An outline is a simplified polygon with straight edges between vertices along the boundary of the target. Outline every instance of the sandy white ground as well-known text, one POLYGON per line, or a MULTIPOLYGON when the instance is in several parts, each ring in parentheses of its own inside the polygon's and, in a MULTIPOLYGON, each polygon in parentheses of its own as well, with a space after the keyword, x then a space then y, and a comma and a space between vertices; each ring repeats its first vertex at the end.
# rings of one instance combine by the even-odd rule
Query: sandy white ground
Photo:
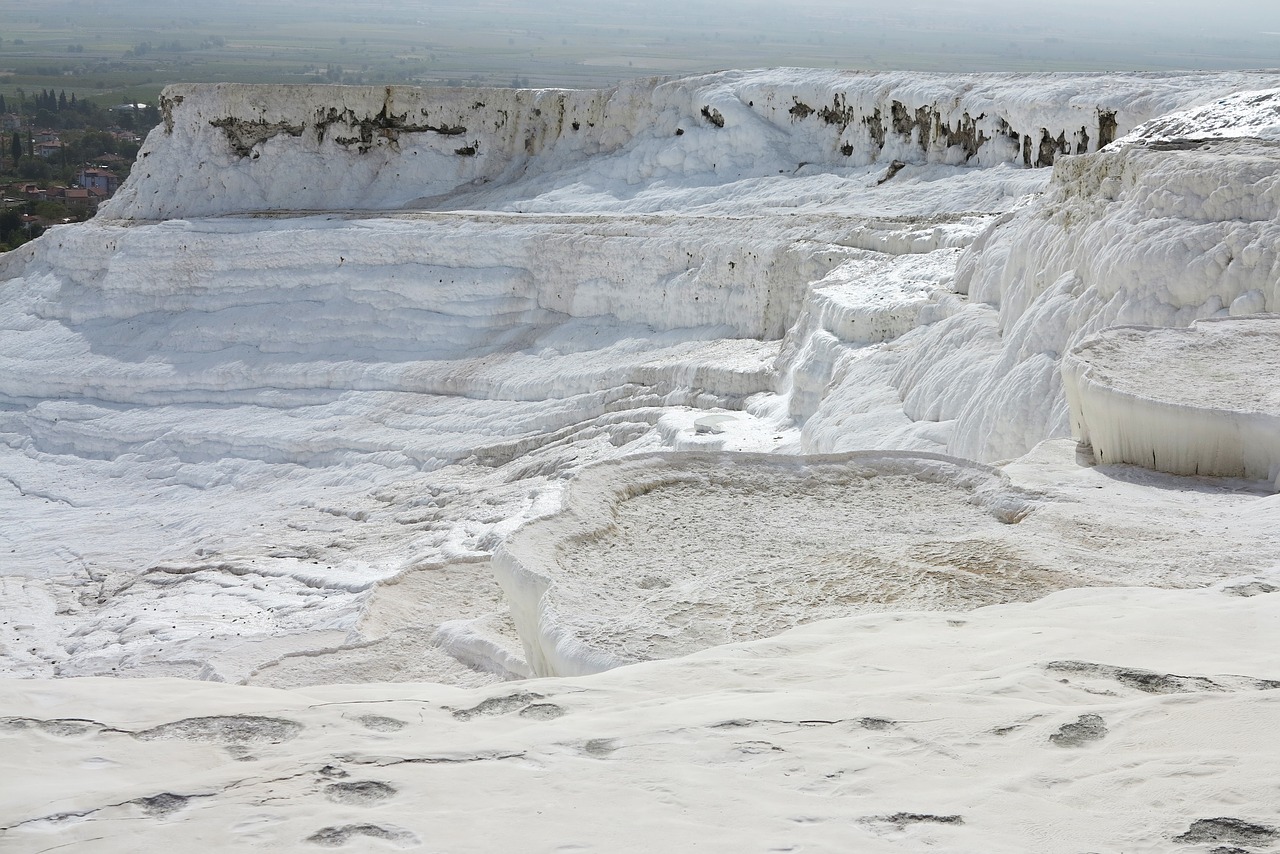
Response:
POLYGON ((1273 576, 1195 590, 1104 588, 1063 591, 1031 604, 997 606, 964 613, 898 613, 825 621, 774 638, 575 679, 547 679, 474 691, 424 684, 335 686, 286 691, 167 680, 121 683, 103 679, 3 683, 2 764, 11 786, 0 819, 7 851, 135 852, 212 846, 220 850, 625 851, 916 851, 925 848, 1014 852, 1270 850, 1276 840, 1274 727, 1280 723, 1280 674, 1272 652, 1280 638, 1280 579, 1273 576))
MULTIPOLYGON (((1275 74, 919 77, 785 71, 730 73, 593 94, 219 87, 174 90, 131 183, 95 222, 58 229, 0 260, 0 606, 4 779, 24 781, 4 803, 0 842, 11 851, 256 849, 787 850, 1204 851, 1277 847, 1273 747, 1280 513, 1272 481, 1189 478, 1094 462, 1071 438, 1063 355, 1116 324, 1171 327, 1280 309, 1275 74), (695 652, 583 678, 498 682, 695 652), (1103 131, 1128 136, 1097 152, 1103 131)), ((1136 419, 1150 439, 1179 423, 1136 419)))

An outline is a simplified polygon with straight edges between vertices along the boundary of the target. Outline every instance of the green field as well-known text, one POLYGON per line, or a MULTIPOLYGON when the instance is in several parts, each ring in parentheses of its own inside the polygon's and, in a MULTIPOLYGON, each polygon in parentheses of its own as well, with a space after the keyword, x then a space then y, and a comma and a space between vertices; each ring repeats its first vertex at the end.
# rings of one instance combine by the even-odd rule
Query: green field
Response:
POLYGON ((351 1, 341 4, 215 0, 195 5, 164 0, 51 0, 38 5, 0 0, 0 95, 53 89, 108 105, 153 99, 168 82, 319 82, 596 87, 639 76, 684 74, 737 67, 795 66, 953 71, 1158 70, 1181 68, 1221 69, 1280 66, 1280 36, 1215 18, 1213 27, 1161 31, 1159 21, 1145 26, 1072 16, 982 18, 963 9, 914 1, 859 11, 856 3, 742 3, 731 8, 696 1, 671 7, 622 0, 618 2, 514 3, 480 2, 465 6, 435 2, 351 1))

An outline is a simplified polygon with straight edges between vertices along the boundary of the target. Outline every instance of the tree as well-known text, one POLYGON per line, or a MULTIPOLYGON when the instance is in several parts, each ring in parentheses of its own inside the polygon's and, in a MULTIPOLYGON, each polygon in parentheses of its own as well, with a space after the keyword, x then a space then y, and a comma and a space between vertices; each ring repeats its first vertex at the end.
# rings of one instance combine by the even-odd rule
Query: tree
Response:
POLYGON ((72 211, 64 205, 53 201, 38 201, 31 205, 33 214, 47 220, 60 220, 68 218, 72 216, 72 211))
POLYGON ((68 109, 68 99, 65 90, 61 90, 58 100, 58 110, 62 111, 68 109))
POLYGON ((0 94, 0 115, 8 112, 4 97, 0 94))
POLYGON ((38 158, 30 157, 24 160, 17 169, 19 176, 25 179, 36 181, 48 181, 52 176, 52 170, 49 164, 38 158))
POLYGON ((82 159, 93 159, 104 153, 117 153, 117 142, 113 136, 101 131, 87 131, 82 135, 80 144, 83 155, 82 159))
POLYGON ((12 136, 11 147, 11 154, 15 167, 21 158, 23 147, 19 133, 15 131, 12 136))
POLYGON ((9 207, 3 210, 0 214, 0 243, 6 243, 11 236, 20 234, 23 226, 20 209, 9 207))

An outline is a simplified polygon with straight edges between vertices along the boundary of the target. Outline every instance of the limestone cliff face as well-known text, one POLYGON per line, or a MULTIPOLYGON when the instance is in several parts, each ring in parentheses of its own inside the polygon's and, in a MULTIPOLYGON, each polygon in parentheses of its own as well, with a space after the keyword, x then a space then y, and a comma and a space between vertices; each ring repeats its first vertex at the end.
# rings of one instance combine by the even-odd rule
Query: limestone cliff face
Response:
POLYGON ((589 158, 613 158, 606 172, 619 188, 666 178, 724 180, 790 172, 805 164, 837 170, 892 159, 987 166, 1009 163, 1030 167, 1050 166, 1059 155, 1092 152, 1152 117, 1236 90, 1274 85, 1280 81, 1248 74, 1123 75, 950 75, 782 70, 725 73, 671 81, 639 80, 601 91, 250 85, 182 85, 169 87, 162 96, 163 122, 147 139, 132 177, 103 212, 109 218, 152 220, 267 211, 432 209, 450 207, 450 195, 564 170, 589 158))

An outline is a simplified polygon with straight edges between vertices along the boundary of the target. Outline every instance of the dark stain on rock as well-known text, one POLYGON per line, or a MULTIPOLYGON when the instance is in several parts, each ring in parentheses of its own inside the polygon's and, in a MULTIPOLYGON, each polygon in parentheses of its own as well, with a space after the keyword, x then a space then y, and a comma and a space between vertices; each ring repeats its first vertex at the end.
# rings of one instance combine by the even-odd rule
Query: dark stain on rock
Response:
POLYGON ((1082 746, 1089 743, 1100 740, 1107 735, 1108 730, 1103 719, 1094 713, 1080 716, 1074 723, 1065 724, 1056 732, 1049 736, 1049 740, 1057 746, 1066 748, 1082 746))
MULTIPOLYGON (((980 149, 988 140, 986 134, 977 127, 977 120, 970 116, 968 112, 964 112, 961 116, 955 129, 942 122, 938 114, 933 115, 936 122, 935 139, 945 147, 949 148, 958 146, 964 151, 966 160, 975 157, 980 149)), ((978 115, 979 120, 986 116, 978 115)))
POLYGON ((335 783, 326 786, 324 792, 327 799, 333 802, 348 805, 367 806, 392 797, 397 791, 393 786, 377 781, 351 781, 335 783))
POLYGON ((375 145, 375 138, 385 139, 397 146, 400 134, 423 133, 430 132, 446 136, 463 135, 467 130, 464 126, 438 125, 408 121, 408 113, 393 114, 390 107, 391 90, 389 88, 383 106, 375 116, 357 117, 350 108, 340 111, 333 107, 318 111, 314 124, 317 142, 322 142, 330 127, 336 125, 355 130, 356 136, 333 138, 335 142, 345 147, 356 146, 361 154, 366 153, 375 145))
POLYGON ((893 130, 896 134, 903 136, 909 136, 913 126, 910 113, 905 105, 895 100, 891 102, 890 109, 891 122, 893 130))
POLYGON ((1198 820, 1192 823, 1187 832, 1174 838, 1175 842, 1186 844, 1226 843, 1232 845, 1265 845, 1280 838, 1280 831, 1275 828, 1230 817, 1219 817, 1198 820))
POLYGON ((1204 676, 1186 676, 1174 674, 1164 674, 1137 668, 1119 667, 1091 662, 1075 661, 1053 661, 1044 666, 1047 672, 1068 673, 1112 680, 1126 687, 1146 693, 1161 694, 1255 690, 1269 690, 1280 688, 1280 681, 1240 676, 1220 676, 1212 678, 1204 676))
POLYGON ((240 158, 250 157, 255 147, 277 136, 284 135, 300 137, 305 130, 305 126, 283 122, 269 122, 264 119, 248 120, 227 117, 222 119, 210 120, 210 125, 223 131, 226 138, 232 149, 240 158))
POLYGON ((818 111, 819 118, 823 120, 827 125, 838 126, 842 131, 858 117, 855 109, 849 106, 842 94, 835 94, 831 106, 825 106, 818 111))
POLYGON ((1052 138, 1047 129, 1042 129, 1041 136, 1035 161, 1035 167, 1051 166, 1060 150, 1065 147, 1065 138, 1060 136, 1060 142, 1052 138))
POLYGON ((1115 140, 1118 124, 1115 111, 1105 111, 1100 109, 1098 112, 1099 132, 1098 143, 1098 148, 1101 149, 1115 140))
POLYGON ((915 126, 920 130, 919 138, 922 148, 926 145, 928 140, 932 122, 932 114, 928 107, 921 106, 917 108, 915 112, 915 126))
POLYGON ((149 817, 163 817, 178 811, 187 805, 190 798, 166 792, 149 797, 135 799, 132 803, 139 805, 149 817))
POLYGON ((139 740, 175 739, 199 742, 210 742, 237 745, 252 743, 267 743, 276 744, 288 741, 297 736, 303 729, 302 724, 286 719, 241 715, 188 718, 135 733, 139 740))
POLYGON ((796 99, 792 99, 796 102, 788 111, 793 118, 802 120, 806 118, 814 112, 813 108, 796 99))
POLYGON ((877 181, 877 185, 881 185, 890 180, 907 165, 903 161, 897 160, 892 161, 885 174, 877 181))
POLYGON ((588 740, 582 744, 581 749, 583 753, 594 758, 604 758, 616 751, 618 747, 614 739, 606 738, 598 738, 588 740))
POLYGON ((166 134, 171 136, 174 126, 173 112, 174 108, 182 104, 184 100, 184 96, 178 95, 166 96, 161 94, 159 106, 166 134))
POLYGON ((502 715, 522 709, 544 698, 542 695, 529 692, 517 692, 508 695, 486 699, 474 707, 467 709, 452 710, 452 714, 457 720, 467 721, 475 718, 502 715))
MULTIPOLYGON (((349 108, 339 110, 336 106, 317 110, 311 126, 318 143, 322 143, 332 127, 347 130, 348 134, 333 136, 333 142, 344 147, 356 147, 361 154, 366 153, 373 148, 378 140, 385 140, 396 148, 401 134, 432 133, 447 136, 463 135, 467 130, 465 126, 442 124, 435 125, 425 122, 409 122, 407 113, 395 114, 390 107, 392 89, 388 88, 381 109, 373 116, 358 116, 349 108)), ((222 130, 234 152, 241 157, 250 157, 255 147, 277 136, 285 135, 299 138, 307 129, 307 125, 281 121, 271 122, 264 118, 251 120, 232 117, 210 120, 210 125, 222 130)))
POLYGON ((1252 581, 1246 583, 1225 588, 1224 592, 1231 595, 1243 597, 1249 597, 1276 592, 1280 587, 1261 581, 1252 581))
POLYGON ((41 719, 12 717, 0 718, 0 731, 19 731, 31 728, 35 728, 48 735, 56 737, 77 737, 91 733, 96 734, 100 732, 126 732, 86 719, 41 719))
POLYGON ((889 824, 900 830, 904 829, 909 825, 925 823, 953 825, 964 825, 963 817, 959 815, 942 815, 908 812, 900 812, 891 815, 866 817, 860 820, 864 823, 882 823, 889 824))
POLYGON ((308 837, 306 841, 322 847, 341 847, 354 838, 360 836, 396 842, 413 842, 418 840, 415 835, 405 830, 368 823, 325 827, 308 837))
POLYGON ((379 732, 392 732, 400 730, 405 726, 404 722, 397 719, 379 715, 368 714, 360 716, 355 719, 359 724, 367 729, 379 732))
POLYGON ((886 135, 886 129, 883 120, 881 111, 877 106, 871 116, 863 116, 863 122, 866 126, 871 137, 878 148, 882 149, 885 143, 886 135))

